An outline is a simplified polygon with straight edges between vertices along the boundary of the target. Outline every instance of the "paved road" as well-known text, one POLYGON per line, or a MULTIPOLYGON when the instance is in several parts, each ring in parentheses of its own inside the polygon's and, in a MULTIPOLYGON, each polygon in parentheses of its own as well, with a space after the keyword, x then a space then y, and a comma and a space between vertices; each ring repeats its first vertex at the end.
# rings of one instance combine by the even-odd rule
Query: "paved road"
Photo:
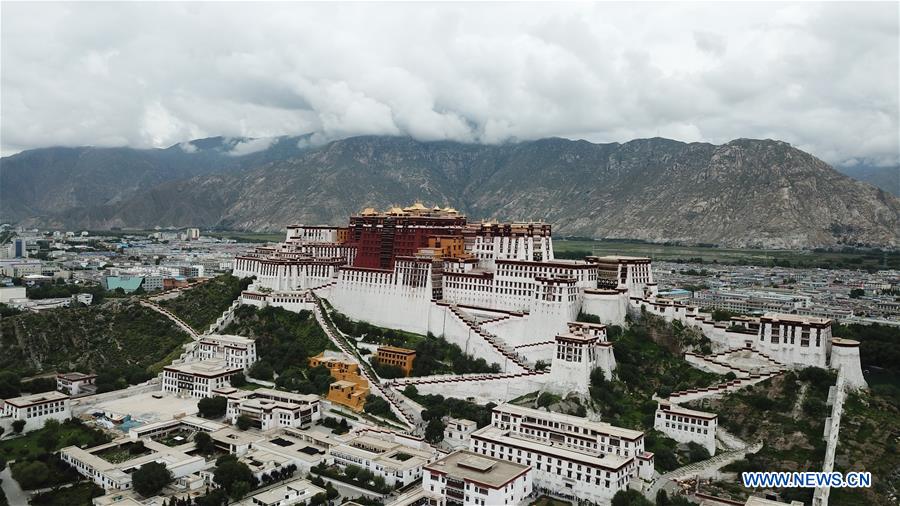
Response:
POLYGON ((0 472, 0 479, 2 479, 2 489, 7 499, 8 504, 15 506, 16 505, 24 505, 28 504, 28 496, 14 479, 11 475, 9 465, 7 468, 0 472))

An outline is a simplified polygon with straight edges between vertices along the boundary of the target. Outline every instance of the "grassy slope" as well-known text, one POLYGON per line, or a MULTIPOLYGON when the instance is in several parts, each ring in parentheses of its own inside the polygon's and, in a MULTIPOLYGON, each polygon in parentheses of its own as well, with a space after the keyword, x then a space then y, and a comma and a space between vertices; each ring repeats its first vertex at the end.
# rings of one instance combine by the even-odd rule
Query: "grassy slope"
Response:
MULTIPOLYGON (((824 422, 831 409, 826 404, 829 389, 836 379, 833 372, 817 369, 808 369, 798 373, 792 372, 731 394, 722 399, 696 401, 689 406, 718 413, 720 426, 748 442, 763 441, 764 445, 759 452, 726 468, 732 471, 814 471, 821 470, 825 452, 825 443, 823 439, 824 422), (806 390, 804 400, 799 402, 799 396, 802 389, 806 390)), ((786 489, 781 491, 786 499, 801 500, 808 504, 811 500, 811 490, 797 489, 786 489)), ((739 486, 720 484, 733 498, 742 500, 750 491, 739 486)))
POLYGON ((204 332, 232 303, 249 284, 249 279, 242 279, 229 275, 222 275, 182 293, 179 297, 160 302, 162 305, 177 315, 197 331, 204 332))
POLYGON ((134 300, 112 300, 98 306, 50 310, 39 313, 24 313, 0 320, 3 351, 0 355, 0 369, 15 372, 67 370, 73 369, 100 370, 108 366, 116 367, 131 366, 146 368, 158 362, 180 347, 190 338, 164 316, 141 306, 134 300))

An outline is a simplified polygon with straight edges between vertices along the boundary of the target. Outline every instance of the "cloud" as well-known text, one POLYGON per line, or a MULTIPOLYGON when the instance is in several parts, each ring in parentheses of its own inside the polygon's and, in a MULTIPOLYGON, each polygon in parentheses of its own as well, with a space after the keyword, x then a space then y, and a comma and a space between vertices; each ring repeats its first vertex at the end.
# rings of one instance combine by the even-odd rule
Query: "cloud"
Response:
POLYGON ((278 139, 274 138, 259 138, 257 139, 248 139, 237 142, 227 153, 231 156, 240 156, 266 150, 278 139))
POLYGON ((897 164, 900 57, 898 53, 898 3, 706 3, 408 4, 273 3, 5 3, 0 24, 2 154, 49 145, 118 145, 161 147, 209 136, 255 138, 236 147, 242 151, 260 148, 264 139, 313 132, 311 143, 360 134, 410 135, 418 139, 490 143, 558 136, 609 142, 661 135, 688 141, 725 142, 737 137, 779 138, 833 163, 855 160, 897 164))

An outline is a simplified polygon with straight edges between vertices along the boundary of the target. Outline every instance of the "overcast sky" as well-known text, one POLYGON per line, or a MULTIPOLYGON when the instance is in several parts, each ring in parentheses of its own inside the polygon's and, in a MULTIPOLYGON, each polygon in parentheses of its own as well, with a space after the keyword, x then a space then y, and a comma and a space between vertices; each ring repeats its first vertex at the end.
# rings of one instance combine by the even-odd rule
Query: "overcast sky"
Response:
POLYGON ((286 4, 193 3, 59 4, 2 3, 0 142, 3 154, 50 145, 161 147, 195 138, 219 135, 261 137, 316 132, 319 141, 361 134, 410 135, 421 140, 444 139, 488 143, 556 136, 608 142, 655 136, 720 143, 739 137, 782 139, 837 165, 854 162, 898 163, 898 74, 898 2, 863 4, 820 3, 462 4, 286 4))

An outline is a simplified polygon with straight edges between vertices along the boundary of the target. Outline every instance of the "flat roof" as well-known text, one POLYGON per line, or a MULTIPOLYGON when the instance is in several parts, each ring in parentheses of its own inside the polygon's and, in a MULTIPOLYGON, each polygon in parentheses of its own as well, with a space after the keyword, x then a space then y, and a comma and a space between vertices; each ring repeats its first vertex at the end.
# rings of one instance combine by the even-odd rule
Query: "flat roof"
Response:
POLYGON ((166 366, 164 370, 184 373, 207 377, 219 376, 225 374, 244 371, 241 367, 230 367, 224 360, 216 359, 208 359, 201 361, 175 365, 166 366))
POLYGON ((600 433, 617 436, 629 440, 637 440, 645 434, 641 431, 617 427, 605 422, 593 421, 586 418, 554 412, 543 411, 505 403, 495 407, 494 412, 504 412, 520 416, 529 416, 540 419, 548 419, 558 422, 562 422, 590 429, 600 433))
POLYGON ((494 489, 500 489, 529 471, 531 467, 482 455, 466 450, 460 450, 449 455, 424 467, 427 470, 471 482, 494 489))
POLYGON ((675 404, 660 401, 659 406, 660 409, 674 414, 697 418, 708 419, 716 419, 718 414, 684 408, 675 404))
POLYGON ((324 493, 325 490, 304 479, 300 478, 288 482, 276 487, 260 493, 250 496, 254 501, 258 501, 263 504, 278 504, 287 496, 290 491, 296 491, 302 496, 307 495, 314 496, 319 493, 324 493))
POLYGON ((68 395, 55 391, 47 392, 22 396, 5 400, 6 403, 18 407, 26 407, 38 404, 42 404, 52 402, 68 399, 68 395))
POLYGON ((201 337, 201 342, 207 340, 212 340, 221 342, 225 343, 240 344, 246 345, 251 344, 255 341, 254 340, 246 337, 236 335, 216 334, 209 334, 201 337))
POLYGON ((482 439, 488 442, 496 443, 519 449, 525 449, 533 452, 600 468, 617 471, 624 467, 632 458, 611 454, 600 455, 579 451, 574 448, 548 442, 543 442, 515 436, 508 431, 494 426, 487 426, 471 434, 473 438, 482 439))
POLYGON ((760 320, 783 321, 803 324, 826 325, 831 323, 831 319, 811 316, 773 313, 766 313, 760 320))
POLYGON ((416 352, 415 350, 393 346, 389 346, 385 345, 386 346, 379 346, 377 349, 378 352, 385 351, 395 353, 408 355, 409 354, 415 354, 416 352))

